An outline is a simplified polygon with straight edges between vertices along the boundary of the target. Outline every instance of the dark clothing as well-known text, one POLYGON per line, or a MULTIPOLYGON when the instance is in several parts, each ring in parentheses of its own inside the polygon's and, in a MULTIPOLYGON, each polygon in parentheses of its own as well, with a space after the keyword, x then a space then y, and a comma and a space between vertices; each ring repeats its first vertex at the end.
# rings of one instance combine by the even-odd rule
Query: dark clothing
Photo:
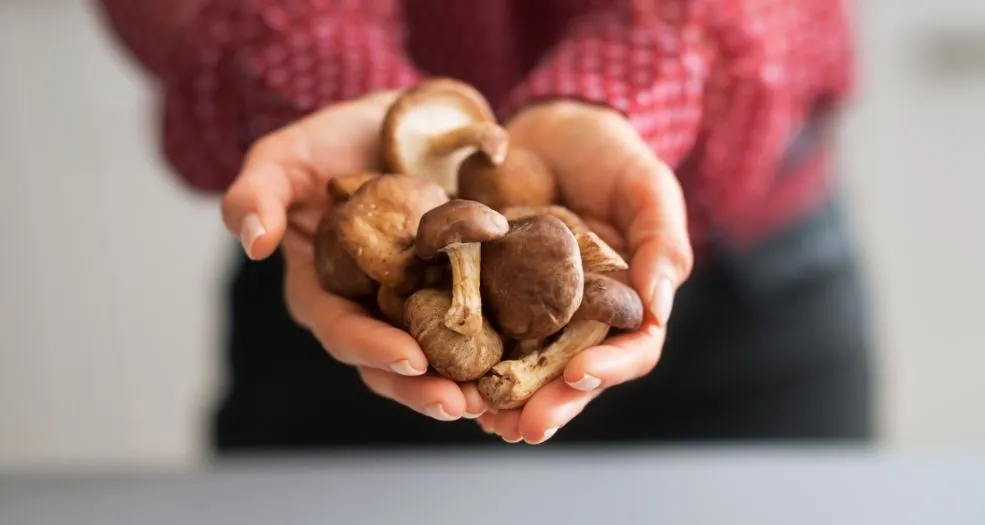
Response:
MULTIPOLYGON (((873 391, 865 306, 855 256, 835 205, 829 205, 796 227, 743 255, 718 253, 679 290, 662 359, 655 370, 645 378, 608 390, 548 443, 553 445, 569 442, 755 440, 868 440, 873 434, 873 391)), ((213 437, 217 451, 318 448, 348 445, 386 446, 502 443, 468 420, 449 423, 435 421, 369 392, 353 369, 335 362, 307 332, 293 324, 284 307, 282 284, 282 261, 276 257, 264 262, 242 262, 231 287, 231 313, 228 352, 231 380, 215 422, 213 437)))

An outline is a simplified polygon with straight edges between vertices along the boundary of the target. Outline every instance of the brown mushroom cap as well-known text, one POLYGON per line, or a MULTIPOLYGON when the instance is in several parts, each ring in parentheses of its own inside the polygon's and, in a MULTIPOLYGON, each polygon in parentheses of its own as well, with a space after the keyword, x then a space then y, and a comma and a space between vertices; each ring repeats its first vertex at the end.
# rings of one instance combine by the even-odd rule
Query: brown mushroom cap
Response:
POLYGON ((430 210, 422 216, 418 230, 418 235, 415 245, 417 255, 423 259, 430 260, 447 247, 455 244, 488 242, 502 238, 510 229, 509 223, 503 215, 483 204, 474 201, 455 199, 430 210))
POLYGON ((557 218, 549 215, 539 215, 510 222, 510 230, 501 240, 482 244, 481 284, 483 292, 502 333, 510 338, 524 340, 544 338, 555 333, 567 324, 581 303, 584 290, 584 273, 577 243, 569 228, 557 218))
POLYGON ((337 205, 346 201, 364 184, 370 180, 381 174, 370 172, 365 172, 334 177, 327 182, 327 191, 333 203, 337 205))
POLYGON ((481 377, 501 359, 504 351, 503 340, 487 320, 483 319, 481 331, 475 337, 466 337, 444 326, 444 317, 452 302, 451 292, 431 289, 424 289, 416 292, 407 299, 404 306, 404 319, 409 333, 417 340, 426 356, 431 367, 440 374, 456 381, 472 381, 481 377))
POLYGON ((576 235, 590 230, 587 225, 578 214, 566 207, 558 204, 541 206, 527 205, 518 205, 509 207, 500 211, 510 220, 514 220, 539 215, 550 215, 560 220, 576 235))
POLYGON ((575 236, 582 256, 583 267, 587 273, 604 273, 628 269, 628 264, 615 250, 590 229, 580 216, 571 210, 560 205, 536 206, 518 205, 502 209, 502 214, 510 220, 544 214, 554 216, 566 224, 575 236))
POLYGON ((558 197, 558 186, 554 175, 539 156, 528 150, 520 148, 510 148, 502 164, 497 166, 490 162, 487 156, 478 151, 465 159, 459 167, 457 184, 460 198, 478 201, 494 209, 499 210, 515 206, 545 206, 553 204, 558 197))
POLYGON ((641 299, 635 290, 628 285, 604 275, 588 273, 584 278, 584 295, 580 306, 572 318, 572 322, 586 320, 599 322, 617 328, 631 330, 637 329, 642 325, 644 310, 641 299))
POLYGON ((339 241, 365 273, 381 284, 402 292, 410 290, 419 283, 423 269, 414 254, 414 242, 422 214, 448 201, 447 195, 441 187, 423 179, 401 175, 383 175, 375 178, 364 184, 348 201, 338 208, 337 230, 339 241))
POLYGON ((459 163, 477 148, 500 162, 508 144, 508 137, 503 129, 497 125, 495 116, 487 100, 473 87, 463 82, 446 78, 435 78, 423 82, 402 94, 390 107, 382 125, 381 141, 384 160, 391 172, 423 177, 438 183, 450 194, 457 193, 457 175, 459 163), (473 147, 454 148, 441 154, 432 154, 432 140, 470 127, 473 134, 469 141, 473 147))
POLYGON ((431 260, 440 252, 447 253, 452 272, 453 288, 453 301, 445 319, 446 326, 465 336, 475 336, 482 328, 482 301, 480 285, 481 261, 481 243, 502 238, 509 230, 509 223, 501 214, 478 202, 463 200, 452 200, 428 212, 422 217, 416 242, 416 253, 422 259, 431 260))
POLYGON ((359 266, 339 242, 335 226, 337 218, 336 209, 322 216, 317 226, 314 238, 314 258, 316 274, 320 283, 324 290, 330 293, 351 299, 357 299, 372 295, 376 289, 377 285, 359 266))

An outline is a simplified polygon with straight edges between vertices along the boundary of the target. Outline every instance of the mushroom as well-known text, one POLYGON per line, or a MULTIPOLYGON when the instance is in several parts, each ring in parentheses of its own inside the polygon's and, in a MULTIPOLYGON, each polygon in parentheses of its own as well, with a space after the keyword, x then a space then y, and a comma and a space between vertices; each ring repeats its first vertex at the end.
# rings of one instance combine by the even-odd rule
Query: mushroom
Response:
POLYGON ((478 150, 493 166, 502 163, 507 152, 509 140, 506 130, 499 126, 487 100, 474 88, 462 82, 446 78, 435 78, 423 82, 405 92, 389 108, 383 122, 381 136, 383 158, 391 171, 428 179, 441 185, 448 194, 457 194, 457 176, 459 164, 469 155, 478 150))
POLYGON ((482 203, 494 209, 499 210, 515 206, 545 206, 553 204, 558 197, 558 185, 553 174, 539 157, 532 151, 520 148, 510 148, 503 162, 497 166, 489 161, 487 156, 478 152, 471 155, 463 161, 459 168, 457 181, 459 198, 474 200, 482 203))
POLYGON ((327 184, 327 191, 333 203, 337 205, 346 201, 365 183, 379 175, 378 173, 368 172, 333 177, 327 184))
POLYGON ((419 259, 414 256, 414 242, 421 216, 428 211, 448 201, 447 195, 441 187, 424 179, 409 176, 388 174, 379 176, 367 182, 346 202, 338 208, 337 232, 339 242, 367 275, 382 285, 404 293, 414 290, 420 283, 424 269, 419 259))
POLYGON ((539 215, 551 215, 565 223, 575 236, 581 255, 585 273, 606 273, 628 269, 628 264, 613 248, 590 229, 580 217, 568 208, 558 205, 547 206, 513 206, 502 210, 503 215, 511 220, 539 215))
POLYGON ((492 314, 504 336, 520 340, 540 339, 553 334, 566 325, 582 301, 584 272, 577 244, 571 231, 558 219, 549 215, 539 215, 511 221, 509 232, 500 240, 482 244, 481 288, 492 314))
POLYGON ((430 210, 422 216, 415 245, 417 256, 426 261, 433 260, 440 252, 448 255, 452 272, 453 300, 444 320, 446 327, 466 336, 476 336, 482 328, 482 299, 480 289, 481 243, 501 239, 510 229, 508 221, 498 212, 479 202, 456 199, 430 210))
POLYGON ((473 381, 481 377, 502 359, 504 348, 502 339, 486 319, 482 319, 481 330, 473 337, 464 336, 444 326, 444 317, 452 303, 451 292, 432 289, 422 289, 411 295, 406 302, 404 308, 404 319, 408 331, 419 343, 432 368, 441 375, 459 382, 473 381))
POLYGON ((404 319, 403 317, 406 298, 395 290, 385 286, 380 286, 377 291, 377 306, 382 314, 389 322, 395 326, 404 328, 404 319))
POLYGON ((479 393, 491 408, 498 410, 516 408, 522 405, 538 390, 561 375, 568 362, 579 353, 604 341, 610 328, 637 329, 641 326, 643 318, 643 306, 639 296, 632 288, 607 276, 589 273, 585 276, 584 297, 581 305, 569 324, 554 341, 540 349, 533 350, 517 359, 502 361, 494 366, 477 384, 479 393))
POLYGON ((550 215, 560 220, 575 234, 591 231, 581 218, 575 212, 564 206, 556 204, 542 206, 530 205, 522 205, 512 206, 503 210, 502 213, 510 220, 519 219, 539 215, 550 215))
POLYGON ((323 215, 316 228, 314 239, 314 262, 316 274, 320 283, 324 290, 330 293, 351 299, 359 299, 371 295, 375 292, 377 285, 359 266, 356 262, 340 244, 336 230, 337 208, 323 215))
POLYGON ((594 273, 606 273, 628 269, 628 264, 612 247, 591 230, 575 234, 582 258, 584 271, 594 273))

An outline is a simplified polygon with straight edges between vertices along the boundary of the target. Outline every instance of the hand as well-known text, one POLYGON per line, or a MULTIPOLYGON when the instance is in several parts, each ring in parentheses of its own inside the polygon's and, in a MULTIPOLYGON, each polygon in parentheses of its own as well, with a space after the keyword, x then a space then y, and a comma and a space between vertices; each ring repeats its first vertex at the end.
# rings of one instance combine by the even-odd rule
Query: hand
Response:
POLYGON ((387 108, 395 97, 396 93, 383 93, 332 106, 271 134, 258 141, 248 154, 241 172, 224 197, 222 208, 224 221, 228 229, 240 237, 247 255, 254 259, 267 258, 280 246, 285 262, 285 298, 289 312, 298 323, 308 329, 334 358, 357 368, 365 383, 375 392, 437 419, 450 420, 465 416, 477 417, 483 410, 483 402, 473 384, 460 386, 450 380, 425 373, 428 363, 417 342, 407 333, 375 319, 356 303, 324 292, 315 275, 312 239, 319 219, 327 211, 326 184, 330 178, 343 174, 379 169, 379 130, 387 108))
POLYGON ((672 171, 655 156, 628 122, 621 115, 606 109, 573 102, 552 102, 523 111, 508 126, 512 146, 525 147, 539 154, 558 176, 563 197, 570 208, 581 215, 597 233, 629 260, 628 282, 640 295, 648 313, 640 331, 610 338, 600 346, 582 352, 567 365, 563 376, 542 388, 522 408, 485 414, 478 421, 485 431, 497 433, 509 442, 542 443, 580 413, 587 404, 605 389, 647 375, 658 362, 665 337, 665 327, 672 307, 674 292, 692 272, 693 257, 688 237, 685 206, 681 189, 672 171))

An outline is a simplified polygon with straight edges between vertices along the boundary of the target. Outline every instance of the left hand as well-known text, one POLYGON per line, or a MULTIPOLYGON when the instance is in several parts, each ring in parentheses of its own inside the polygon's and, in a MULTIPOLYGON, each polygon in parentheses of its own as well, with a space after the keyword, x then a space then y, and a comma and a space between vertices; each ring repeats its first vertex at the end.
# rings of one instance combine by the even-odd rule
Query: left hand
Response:
POLYGON ((642 328, 638 332, 611 337, 601 345, 582 352, 567 365, 563 376, 543 387, 522 408, 485 414, 477 420, 484 430, 496 433, 509 442, 542 443, 579 414, 587 404, 607 388, 644 376, 654 368, 660 356, 675 292, 692 272, 693 256, 688 236, 686 211, 682 191, 672 170, 657 158, 628 121, 617 113, 607 109, 575 102, 561 101, 534 106, 518 114, 508 125, 512 145, 527 148, 539 154, 558 177, 565 204, 584 218, 594 231, 626 257, 629 263, 628 282, 640 295, 647 312, 642 328))

